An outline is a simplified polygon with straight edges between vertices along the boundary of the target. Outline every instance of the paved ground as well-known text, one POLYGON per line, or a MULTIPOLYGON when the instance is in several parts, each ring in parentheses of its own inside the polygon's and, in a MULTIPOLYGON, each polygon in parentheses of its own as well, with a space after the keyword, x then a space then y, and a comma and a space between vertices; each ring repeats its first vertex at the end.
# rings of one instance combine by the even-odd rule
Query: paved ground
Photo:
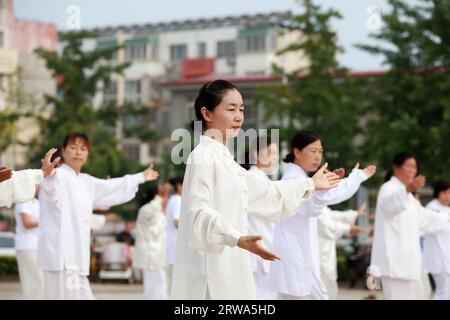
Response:
MULTIPOLYGON (((115 283, 110 283, 104 284, 94 283, 91 284, 93 292, 97 299, 102 300, 135 300, 142 299, 142 284, 132 284, 134 285, 115 283)), ((20 298, 20 283, 17 281, 11 280, 9 281, 0 281, 0 300, 12 300, 20 298)), ((363 289, 352 289, 340 288, 340 295, 339 299, 356 300, 360 300, 368 295, 368 291, 363 289)))

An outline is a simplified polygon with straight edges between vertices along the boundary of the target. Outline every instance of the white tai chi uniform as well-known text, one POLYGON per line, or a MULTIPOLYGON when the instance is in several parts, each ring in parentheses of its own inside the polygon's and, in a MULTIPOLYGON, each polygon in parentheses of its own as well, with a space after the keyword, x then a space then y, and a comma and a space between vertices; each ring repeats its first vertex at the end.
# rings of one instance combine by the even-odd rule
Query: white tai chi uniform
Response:
POLYGON ((88 279, 90 260, 90 236, 92 211, 94 207, 118 205, 127 202, 133 198, 138 189, 138 185, 145 181, 143 173, 105 180, 96 178, 84 173, 77 174, 75 170, 63 163, 56 171, 55 176, 47 177, 41 185, 41 189, 39 197, 41 206, 40 233, 38 244, 38 266, 44 271, 45 299, 93 299, 88 279))
POLYGON ((180 219, 181 201, 181 195, 175 194, 169 198, 167 205, 167 258, 168 270, 167 274, 169 294, 170 295, 171 282, 173 273, 173 266, 175 259, 175 253, 176 241, 178 230, 173 222, 180 219))
POLYGON ((26 229, 21 218, 24 213, 28 215, 38 223, 40 214, 39 201, 35 198, 31 199, 33 200, 15 205, 15 210, 16 230, 15 243, 16 255, 19 272, 20 281, 22 289, 22 298, 28 300, 40 300, 44 298, 44 291, 43 276, 37 265, 37 248, 39 232, 39 227, 26 229))
POLYGON ((143 273, 144 295, 144 299, 149 300, 163 300, 167 299, 167 287, 165 267, 166 265, 166 244, 167 232, 166 217, 163 211, 162 204, 163 199, 157 195, 154 199, 140 208, 137 219, 136 226, 136 238, 135 247, 133 253, 133 267, 141 269, 143 273))
MULTIPOLYGON (((277 291, 280 299, 306 299, 319 300, 328 299, 327 290, 320 277, 320 265, 318 235, 317 216, 321 214, 324 206, 342 202, 350 198, 358 189, 361 183, 367 179, 363 171, 359 169, 353 169, 350 175, 339 182, 336 188, 323 191, 315 191, 311 199, 302 203, 296 210, 296 214, 275 225, 273 250, 281 257, 281 261, 271 262, 269 281, 272 288, 277 291)), ((301 167, 290 162, 281 180, 304 181, 308 176, 301 167)))
POLYGON ((29 201, 33 199, 35 195, 36 191, 36 185, 41 183, 43 179, 43 174, 42 170, 38 169, 25 169, 27 170, 14 171, 12 177, 8 180, 0 182, 0 207, 6 206, 10 208, 13 203, 17 203, 29 201))
MULTIPOLYGON (((423 263, 424 269, 431 273, 434 281, 436 285, 436 289, 434 297, 435 300, 450 300, 450 224, 447 224, 447 227, 442 231, 432 234, 426 235, 424 238, 424 242, 423 263)), ((450 214, 450 207, 442 205, 437 199, 434 199, 426 205, 427 208, 433 211, 450 214)))
POLYGON ((320 253, 320 270, 321 278, 327 289, 329 298, 335 301, 338 297, 337 270, 337 263, 336 240, 347 234, 350 230, 350 225, 355 223, 357 215, 357 211, 353 210, 341 211, 336 211, 332 210, 328 207, 324 207, 322 214, 318 218, 319 249, 320 253))
POLYGON ((381 277, 381 281, 384 298, 390 300, 397 300, 418 299, 420 293, 417 285, 421 275, 422 263, 420 244, 420 235, 437 232, 444 229, 448 224, 449 215, 430 211, 423 207, 420 203, 412 194, 407 192, 404 184, 394 175, 390 180, 383 184, 378 193, 373 243, 371 258, 371 265, 381 277))
MULTIPOLYGON (((270 261, 264 259, 256 255, 251 255, 252 265, 252 269, 256 291, 256 299, 261 300, 272 300, 277 298, 276 292, 275 292, 269 288, 269 283, 268 279, 270 267, 270 261)), ((260 218, 252 214, 248 215, 249 223, 249 234, 254 235, 259 235, 263 236, 262 245, 271 250, 273 241, 273 234, 275 225, 274 223, 260 218)), ((262 179, 265 181, 270 181, 270 180, 266 173, 256 166, 250 166, 249 173, 253 174, 257 177, 262 179)))
POLYGON ((173 299, 241 299, 256 299, 256 293, 252 275, 250 253, 236 246, 240 236, 248 234, 248 211, 275 221, 285 216, 293 214, 304 197, 308 197, 314 186, 312 179, 301 181, 263 181, 248 172, 235 162, 231 154, 226 146, 206 136, 201 136, 200 143, 189 156, 185 173, 182 200, 180 226, 177 241, 171 294, 173 299))

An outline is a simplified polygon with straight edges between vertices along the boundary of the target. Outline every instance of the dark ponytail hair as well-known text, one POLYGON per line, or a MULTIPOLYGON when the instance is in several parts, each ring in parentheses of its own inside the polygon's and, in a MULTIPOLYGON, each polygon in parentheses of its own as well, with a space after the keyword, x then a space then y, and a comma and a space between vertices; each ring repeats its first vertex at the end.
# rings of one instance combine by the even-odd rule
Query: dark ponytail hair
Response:
POLYGON ((148 203, 154 199, 158 193, 159 189, 159 185, 157 184, 150 184, 145 190, 140 201, 140 206, 142 206, 148 203))
POLYGON ((412 153, 406 152, 400 152, 396 154, 395 154, 392 160, 391 166, 390 170, 386 173, 385 179, 384 181, 386 182, 391 179, 391 178, 393 175, 393 170, 392 168, 393 166, 398 167, 402 166, 406 161, 407 160, 412 158, 416 159, 416 158, 412 153))
POLYGON ((440 193, 441 192, 449 189, 450 187, 450 182, 446 180, 437 180, 433 186, 433 196, 434 198, 438 198, 440 193))
MULTIPOLYGON (((200 110, 204 107, 213 112, 217 106, 222 102, 223 97, 227 91, 234 90, 238 90, 233 84, 225 80, 215 80, 207 83, 202 86, 195 101, 194 106, 196 119, 202 122, 202 131, 206 131, 206 122, 200 110)), ((194 121, 192 121, 190 125, 192 130, 194 130, 194 121)))
POLYGON ((272 141, 270 135, 266 135, 268 136, 257 136, 250 144, 249 150, 245 152, 244 157, 244 161, 241 165, 244 169, 249 170, 251 166, 251 165, 256 164, 256 159, 253 158, 253 157, 255 150, 258 156, 260 152, 268 147, 272 144, 272 141))
POLYGON ((294 148, 301 150, 306 147, 306 146, 319 140, 321 142, 322 146, 324 145, 323 141, 321 137, 318 133, 311 131, 304 130, 295 134, 291 141, 290 148, 290 153, 286 155, 283 161, 287 163, 291 163, 294 162, 295 158, 294 152, 294 148))

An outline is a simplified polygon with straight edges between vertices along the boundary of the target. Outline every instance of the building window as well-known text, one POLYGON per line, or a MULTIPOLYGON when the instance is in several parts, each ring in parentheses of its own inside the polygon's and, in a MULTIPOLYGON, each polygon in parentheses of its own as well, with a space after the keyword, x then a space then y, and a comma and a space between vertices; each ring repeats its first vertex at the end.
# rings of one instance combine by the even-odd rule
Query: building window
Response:
POLYGON ((106 85, 105 86, 103 90, 103 103, 107 104, 109 103, 116 102, 117 96, 117 82, 115 81, 110 81, 110 83, 106 85))
POLYGON ((141 160, 140 159, 140 146, 137 144, 133 144, 131 145, 124 145, 124 149, 128 157, 137 161, 141 160))
POLYGON ((168 134, 171 132, 170 111, 163 111, 161 114, 161 122, 160 131, 164 134, 168 134))
POLYGON ((1 48, 5 47, 5 43, 4 45, 5 40, 4 31, 1 31, 0 29, 0 48, 1 48))
POLYGON ((200 42, 199 44, 198 42, 197 55, 199 57, 205 57, 206 55, 206 43, 204 42, 200 42))
POLYGON ((125 58, 127 61, 138 60, 142 60, 146 59, 147 55, 147 45, 145 44, 134 44, 132 45, 126 45, 125 48, 125 58))
POLYGON ((187 45, 183 44, 184 45, 171 45, 170 48, 170 60, 173 61, 178 61, 186 58, 187 56, 187 45))
POLYGON ((265 50, 266 48, 266 36, 264 35, 257 35, 253 36, 248 36, 240 39, 240 48, 242 52, 260 52, 265 50))
POLYGON ((140 80, 127 80, 125 84, 125 101, 127 102, 136 103, 140 103, 141 101, 141 84, 140 80))
POLYGON ((217 44, 217 56, 218 58, 225 57, 234 57, 236 54, 236 46, 235 41, 219 41, 217 44))

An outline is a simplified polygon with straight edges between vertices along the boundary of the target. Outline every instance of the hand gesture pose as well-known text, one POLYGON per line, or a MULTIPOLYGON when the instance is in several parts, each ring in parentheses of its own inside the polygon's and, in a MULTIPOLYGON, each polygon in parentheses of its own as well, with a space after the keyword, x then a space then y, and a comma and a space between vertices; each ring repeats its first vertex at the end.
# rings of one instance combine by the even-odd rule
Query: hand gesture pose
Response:
POLYGON ((153 164, 151 164, 147 169, 143 171, 144 177, 145 177, 145 181, 151 181, 155 180, 159 177, 159 173, 155 170, 153 168, 153 164))
POLYGON ((312 179, 314 183, 315 189, 320 190, 324 190, 334 188, 340 180, 340 176, 335 173, 327 170, 328 164, 329 163, 325 163, 313 176, 312 179))
POLYGON ((413 192, 421 188, 425 185, 426 180, 424 176, 422 175, 418 175, 413 181, 408 184, 407 184, 406 188, 407 192, 413 192))
POLYGON ((258 235, 249 235, 247 236, 241 236, 238 241, 237 245, 241 248, 249 251, 263 258, 263 259, 272 261, 281 260, 281 259, 268 249, 261 245, 259 241, 263 239, 262 236, 258 235))
MULTIPOLYGON (((376 172, 376 166, 372 164, 370 166, 369 164, 366 168, 362 169, 364 173, 367 177, 368 179, 372 177, 376 172)), ((359 169, 360 165, 359 162, 357 162, 354 167, 355 169, 359 169)))
POLYGON ((8 180, 12 177, 12 170, 10 168, 4 167, 0 167, 0 182, 2 182, 8 180))
POLYGON ((54 170, 56 166, 59 162, 61 157, 57 157, 52 163, 51 159, 57 150, 56 148, 52 148, 46 153, 45 158, 41 160, 42 164, 41 170, 43 171, 44 177, 50 176, 54 174, 54 170))

